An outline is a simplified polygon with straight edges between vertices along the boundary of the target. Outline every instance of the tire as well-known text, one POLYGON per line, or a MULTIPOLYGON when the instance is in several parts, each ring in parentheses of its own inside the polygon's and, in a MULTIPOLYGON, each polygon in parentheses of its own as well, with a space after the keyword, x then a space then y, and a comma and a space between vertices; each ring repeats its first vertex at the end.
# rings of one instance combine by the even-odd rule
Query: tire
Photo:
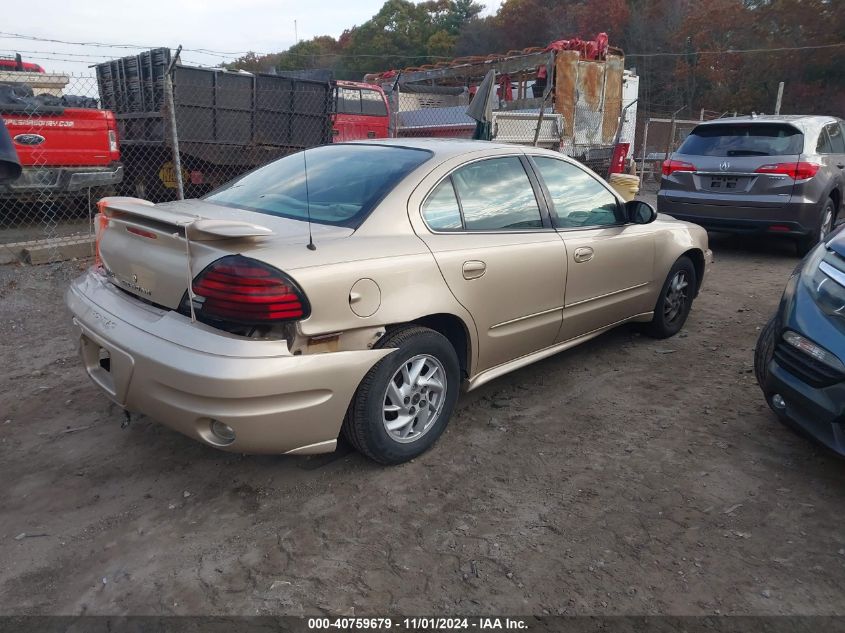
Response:
POLYGON ((765 394, 765 386, 768 376, 768 366, 773 356, 777 332, 779 328, 776 317, 772 317, 761 331, 756 344, 754 355, 754 370, 756 379, 758 384, 765 394))
POLYGON ((685 256, 681 256, 675 263, 671 269, 662 287, 655 307, 653 320, 646 327, 646 334, 654 338, 663 339, 673 336, 680 331, 689 315, 697 286, 697 278, 695 268, 691 260, 685 256))
POLYGON ((822 240, 831 232, 836 220, 836 211, 834 203, 832 199, 828 198, 819 216, 819 224, 817 228, 814 232, 807 236, 799 238, 796 243, 797 254, 802 257, 808 253, 822 240))
POLYGON ((358 451, 372 460, 385 465, 400 464, 422 454, 433 445, 446 428, 457 401, 460 383, 459 361, 455 349, 444 336, 428 328, 407 325, 388 332, 374 348, 397 348, 394 352, 385 357, 368 372, 357 389, 344 423, 343 434, 358 451), (438 382, 444 387, 440 392, 413 380, 415 370, 419 377, 444 377, 438 382), (423 410, 431 415, 427 420, 420 415, 423 410), (425 409, 418 408, 420 403, 426 403, 425 409))

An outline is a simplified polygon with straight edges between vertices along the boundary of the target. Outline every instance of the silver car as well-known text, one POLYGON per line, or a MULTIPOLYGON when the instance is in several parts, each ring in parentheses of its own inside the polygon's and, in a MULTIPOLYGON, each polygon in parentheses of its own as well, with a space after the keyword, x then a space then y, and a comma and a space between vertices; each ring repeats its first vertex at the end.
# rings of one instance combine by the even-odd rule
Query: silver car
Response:
POLYGON ((759 233, 790 236, 796 240, 799 254, 805 254, 832 229, 842 208, 842 196, 845 189, 845 121, 829 116, 761 116, 720 119, 702 123, 694 128, 677 151, 664 162, 661 186, 657 199, 659 212, 699 224, 710 230, 737 233, 759 233))

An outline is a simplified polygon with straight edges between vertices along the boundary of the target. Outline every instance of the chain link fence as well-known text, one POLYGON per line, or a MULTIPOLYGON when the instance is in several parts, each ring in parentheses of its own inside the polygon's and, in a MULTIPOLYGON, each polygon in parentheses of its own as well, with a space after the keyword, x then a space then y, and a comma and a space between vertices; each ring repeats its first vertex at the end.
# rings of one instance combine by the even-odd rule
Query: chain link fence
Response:
POLYGON ((98 199, 110 195, 139 197, 157 203, 200 197, 241 174, 284 155, 326 143, 381 137, 414 137, 485 138, 504 143, 540 146, 564 152, 606 177, 617 139, 633 141, 633 119, 619 126, 620 102, 607 97, 598 102, 599 88, 564 106, 553 106, 550 89, 524 82, 496 86, 509 94, 494 96, 491 120, 483 125, 467 115, 475 88, 426 85, 387 85, 384 93, 376 85, 337 81, 307 73, 253 74, 177 65, 169 49, 161 48, 99 64, 87 75, 3 70, 0 74, 0 113, 13 138, 24 169, 21 179, 0 187, 0 264, 21 261, 44 264, 93 254, 93 219, 98 199))
POLYGON ((83 256, 90 253, 90 204, 107 192, 84 182, 87 168, 98 170, 108 163, 108 134, 103 126, 102 148, 81 141, 76 148, 71 141, 75 138, 87 140, 102 113, 97 111, 97 86, 93 77, 76 77, 66 74, 16 73, 4 71, 0 73, 0 103, 2 107, 2 117, 11 136, 24 169, 20 178, 12 183, 0 186, 0 262, 5 263, 25 256, 38 263, 57 259, 56 248, 59 244, 72 245, 83 256), (65 112, 78 112, 75 117, 66 116, 65 112))
POLYGON ((25 72, 5 73, 0 78, 0 111, 24 169, 20 179, 0 187, 0 264, 19 260, 41 264, 93 254, 93 219, 98 199, 108 195, 134 196, 160 203, 179 199, 200 197, 239 175, 289 153, 331 142, 334 88, 329 82, 273 75, 237 73, 175 65, 170 74, 170 51, 159 49, 99 65, 92 76, 25 72))
MULTIPOLYGON (((391 104, 393 128, 397 137, 485 138, 500 143, 538 146, 559 151, 580 161, 601 175, 607 177, 618 131, 618 114, 609 117, 607 111, 613 111, 614 104, 606 104, 605 109, 579 103, 569 112, 556 112, 547 97, 532 95, 531 86, 505 100, 495 96, 491 119, 486 127, 467 114, 467 109, 474 97, 473 93, 465 87, 454 87, 401 85, 387 93, 391 104)), ((622 138, 627 132, 633 138, 633 122, 626 121, 622 128, 622 138)), ((619 104, 614 105, 618 112, 619 104)))
POLYGON ((662 173, 662 164, 665 159, 678 149, 693 129, 703 121, 717 119, 727 115, 736 117, 737 113, 721 113, 702 109, 700 118, 695 120, 664 117, 643 116, 637 131, 637 139, 638 143, 635 157, 643 189, 655 192, 659 190, 662 173))

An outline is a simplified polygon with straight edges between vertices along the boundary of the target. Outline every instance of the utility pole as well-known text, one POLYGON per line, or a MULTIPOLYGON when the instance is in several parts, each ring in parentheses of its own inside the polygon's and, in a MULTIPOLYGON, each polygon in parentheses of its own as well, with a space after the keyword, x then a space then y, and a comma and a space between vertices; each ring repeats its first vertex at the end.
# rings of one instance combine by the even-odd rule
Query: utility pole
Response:
POLYGON ((671 122, 671 128, 669 136, 667 140, 665 156, 667 160, 671 157, 671 153, 675 151, 675 144, 676 122, 676 116, 687 106, 683 106, 672 113, 671 122))
POLYGON ((299 40, 298 39, 298 37, 297 21, 295 18, 294 20, 295 39, 295 43, 298 44, 299 40))
POLYGON ((774 113, 775 115, 779 115, 780 113, 784 88, 784 83, 782 80, 779 84, 775 108, 774 113))

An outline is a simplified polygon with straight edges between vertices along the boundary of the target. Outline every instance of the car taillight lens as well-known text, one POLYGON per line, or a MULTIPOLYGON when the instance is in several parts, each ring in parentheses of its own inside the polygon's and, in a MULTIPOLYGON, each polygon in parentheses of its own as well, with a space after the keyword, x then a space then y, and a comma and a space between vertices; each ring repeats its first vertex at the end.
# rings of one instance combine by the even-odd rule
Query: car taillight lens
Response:
POLYGON ((112 153, 117 153, 119 149, 118 147, 117 134, 116 130, 108 130, 109 150, 112 153))
POLYGON ((611 174, 618 173, 624 173, 625 169, 625 162, 630 147, 630 143, 618 143, 614 146, 609 173, 611 174))
POLYGON ((696 171, 696 167, 692 164, 687 162, 671 159, 666 159, 662 165, 662 172, 663 176, 668 176, 675 172, 681 171, 688 172, 692 172, 696 171))
POLYGON ((794 180, 804 180, 812 178, 816 175, 820 167, 818 164, 807 162, 791 162, 787 163, 765 164, 754 171, 757 173, 779 175, 784 175, 789 177, 794 180))
POLYGON ((102 267, 102 261, 100 253, 100 243, 104 233, 109 225, 109 218, 104 214, 105 204, 103 199, 97 202, 98 212, 94 218, 95 244, 95 267, 102 267))
POLYGON ((261 262, 238 255, 224 257, 211 264, 193 281, 192 290, 195 300, 195 310, 198 317, 235 323, 253 325, 265 324, 306 318, 309 313, 307 299, 297 285, 282 272, 261 262))

